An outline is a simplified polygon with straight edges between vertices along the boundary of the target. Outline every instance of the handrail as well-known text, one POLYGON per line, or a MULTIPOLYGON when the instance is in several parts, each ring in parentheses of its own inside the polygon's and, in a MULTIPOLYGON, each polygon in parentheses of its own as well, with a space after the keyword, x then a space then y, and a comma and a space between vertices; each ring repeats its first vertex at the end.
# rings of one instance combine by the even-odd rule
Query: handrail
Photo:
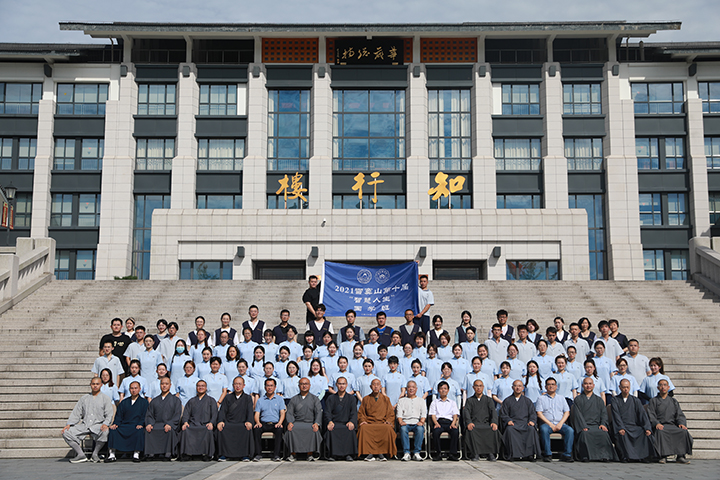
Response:
POLYGON ((0 314, 11 308, 46 283, 54 278, 55 239, 50 238, 18 238, 14 253, 0 253, 0 314))

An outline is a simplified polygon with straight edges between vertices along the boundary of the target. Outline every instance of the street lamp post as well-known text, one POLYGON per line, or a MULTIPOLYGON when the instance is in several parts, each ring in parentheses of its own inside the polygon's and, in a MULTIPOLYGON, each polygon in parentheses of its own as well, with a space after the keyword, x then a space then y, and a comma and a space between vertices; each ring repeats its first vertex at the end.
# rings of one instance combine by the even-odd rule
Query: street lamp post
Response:
POLYGON ((12 209, 15 196, 17 189, 12 183, 4 187, 4 196, 6 197, 8 204, 8 216, 6 226, 6 232, 7 230, 6 239, 6 244, 10 247, 10 231, 11 215, 14 213, 12 209))

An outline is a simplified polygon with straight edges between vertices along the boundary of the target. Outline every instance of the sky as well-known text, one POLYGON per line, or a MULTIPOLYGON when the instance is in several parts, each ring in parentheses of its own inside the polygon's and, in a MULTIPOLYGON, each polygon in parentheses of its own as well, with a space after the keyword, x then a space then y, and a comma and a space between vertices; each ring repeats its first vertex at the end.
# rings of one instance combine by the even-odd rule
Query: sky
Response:
MULTIPOLYGON (((720 2, 716 0, 545 0, 411 0, 251 0, 17 0, 0 0, 0 42, 27 43, 85 43, 95 41, 81 32, 60 31, 58 23, 63 21, 80 22, 122 22, 293 23, 423 23, 580 21, 623 20, 639 22, 654 21, 682 21, 681 31, 661 32, 650 37, 647 41, 720 41, 720 34, 715 27, 720 24, 720 2)), ((104 43, 108 40, 94 40, 104 43)))

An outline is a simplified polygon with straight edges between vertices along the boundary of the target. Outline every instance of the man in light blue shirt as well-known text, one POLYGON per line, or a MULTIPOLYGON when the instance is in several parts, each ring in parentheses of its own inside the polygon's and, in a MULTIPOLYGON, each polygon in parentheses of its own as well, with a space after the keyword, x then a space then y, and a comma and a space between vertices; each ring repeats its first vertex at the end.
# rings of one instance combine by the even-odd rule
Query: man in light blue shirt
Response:
POLYGON ((261 454, 262 450, 261 443, 262 433, 266 431, 273 432, 274 436, 274 452, 273 461, 281 461, 280 452, 282 444, 283 423, 285 419, 286 411, 285 403, 282 397, 275 395, 277 381, 271 377, 265 380, 264 386, 266 394, 258 399, 255 408, 254 420, 255 448, 256 455, 252 461, 259 461, 263 458, 261 454))
POLYGON ((572 428, 565 423, 569 419, 570 410, 565 397, 556 394, 557 386, 556 380, 551 376, 546 381, 546 393, 539 397, 536 403, 536 408, 538 420, 541 446, 543 455, 543 462, 552 462, 552 454, 550 444, 550 433, 560 433, 563 439, 564 447, 561 457, 561 461, 573 463, 572 452, 574 437, 574 432, 572 428))

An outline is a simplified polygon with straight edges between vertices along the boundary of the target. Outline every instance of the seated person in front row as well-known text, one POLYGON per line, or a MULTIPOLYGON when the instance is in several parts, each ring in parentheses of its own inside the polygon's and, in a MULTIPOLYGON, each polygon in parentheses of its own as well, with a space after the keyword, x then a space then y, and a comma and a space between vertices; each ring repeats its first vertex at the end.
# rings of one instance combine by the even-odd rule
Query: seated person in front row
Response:
POLYGON ((504 400, 500 412, 500 419, 503 430, 504 455, 506 460, 525 459, 535 462, 536 456, 542 455, 536 428, 537 418, 537 412, 535 406, 531 400, 523 394, 525 386, 521 380, 514 380, 513 385, 513 394, 504 400))
POLYGON ((130 396, 124 399, 119 405, 113 422, 110 426, 108 445, 109 449, 109 454, 104 463, 116 462, 115 451, 133 452, 133 462, 141 462, 140 455, 144 450, 144 427, 148 404, 148 400, 140 396, 141 387, 139 381, 133 381, 129 387, 130 396))
POLYGON ((501 440, 498 428, 498 414, 493 401, 490 397, 484 394, 485 387, 482 379, 477 379, 471 384, 475 394, 468 397, 462 413, 465 427, 465 443, 470 460, 478 461, 480 456, 484 456, 489 461, 496 461, 501 447, 501 440))
POLYGON ((546 392, 539 397, 536 403, 536 412, 539 423, 540 441, 543 451, 543 461, 548 462, 552 461, 552 455, 550 441, 550 437, 551 433, 559 433, 563 439, 564 448, 561 457, 561 461, 569 462, 573 462, 572 453, 574 434, 573 429, 566 423, 569 417, 570 411, 568 404, 565 398, 557 393, 557 383, 554 377, 549 377, 545 383, 546 392))
POLYGON ((593 377, 585 377, 582 384, 582 393, 575 398, 572 414, 572 423, 577 437, 575 448, 575 453, 578 459, 585 462, 590 461, 618 461, 608 430, 609 425, 606 405, 599 396, 594 393, 594 382, 593 377))
POLYGON ((180 444, 180 454, 183 461, 193 455, 202 455, 203 461, 209 461, 215 454, 214 430, 218 413, 216 400, 207 394, 207 383, 203 380, 199 380, 196 385, 197 395, 188 401, 183 411, 180 444))
POLYGON ((283 429, 283 424, 286 414, 286 407, 283 398, 275 394, 277 383, 275 379, 269 378, 264 381, 264 386, 265 394, 260 397, 256 402, 254 418, 255 454, 253 461, 260 461, 262 458, 262 432, 272 432, 274 436, 274 450, 273 461, 281 461, 280 453, 283 429))
POLYGON ((406 389, 407 395, 399 400, 397 407, 397 420, 400 427, 400 437, 403 450, 403 454, 402 461, 408 461, 411 459, 418 461, 423 461, 419 453, 422 447, 425 429, 424 425, 427 415, 427 407, 425 399, 417 396, 418 386, 415 380, 408 380, 406 389), (412 431, 414 436, 414 446, 411 457, 409 437, 409 431, 412 431))
POLYGON ((154 398, 148 407, 145 422, 145 457, 152 457, 159 454, 166 462, 177 455, 179 428, 182 412, 182 403, 180 399, 171 393, 171 379, 163 376, 160 380, 160 394, 154 398))
POLYGON ((358 414, 359 428, 358 435, 359 451, 360 455, 367 455, 365 461, 376 461, 375 455, 378 455, 377 460, 386 461, 384 454, 396 455, 396 437, 394 429, 395 417, 394 410, 388 397, 381 393, 382 384, 380 379, 375 378, 371 383, 371 393, 363 398, 358 414))
POLYGON ((109 428, 113 415, 113 407, 111 399, 101 392, 102 382, 99 377, 95 377, 90 382, 91 393, 83 396, 79 399, 68 419, 67 424, 62 430, 63 440, 75 451, 76 456, 69 461, 73 463, 87 462, 88 460, 81 447, 82 439, 89 434, 95 441, 95 447, 90 460, 95 463, 100 461, 98 454, 107 441, 109 428))
POLYGON ((307 461, 315 461, 314 453, 319 452, 322 439, 319 432, 322 420, 322 409, 319 398, 310 392, 311 383, 309 378, 304 377, 299 380, 299 393, 291 398, 287 405, 287 411, 286 415, 287 423, 286 432, 284 438, 286 446, 291 455, 287 459, 292 462, 296 460, 296 452, 307 452, 307 461))
POLYGON ((252 457, 254 445, 252 432, 254 412, 252 396, 244 392, 245 384, 243 377, 239 376, 233 379, 233 391, 225 397, 218 414, 217 432, 218 450, 218 461, 224 461, 227 457, 240 458, 247 462, 252 457))
POLYGON ((341 376, 336 379, 337 393, 330 395, 326 397, 323 415, 326 426, 325 438, 328 460, 332 461, 339 457, 344 457, 346 461, 353 461, 358 451, 357 435, 358 413, 358 402, 356 396, 347 392, 349 382, 345 377, 341 376))
MULTIPOLYGON (((622 379, 619 383, 619 394, 612 399, 612 414, 615 437, 615 444, 620 455, 622 462, 635 461, 647 461, 654 456, 654 440, 652 436, 652 428, 648 416, 639 399, 632 395, 632 385, 635 379, 631 375, 629 379, 622 379)), ((622 357, 617 364, 623 361, 622 357)))
POLYGON ((432 424, 432 431, 435 454, 432 459, 436 461, 442 460, 442 452, 440 442, 441 435, 445 432, 450 435, 450 453, 448 459, 451 461, 459 461, 458 451, 459 431, 459 410, 456 402, 448 397, 448 393, 450 389, 447 381, 441 380, 437 387, 439 396, 430 404, 429 413, 432 424))
POLYGON ((692 455, 693 440, 687 429, 687 420, 677 400, 669 396, 670 382, 665 379, 660 379, 657 383, 658 395, 650 400, 647 412, 654 431, 655 443, 660 459, 660 463, 665 463, 668 455, 677 455, 677 463, 685 464, 689 463, 685 455, 692 455))

